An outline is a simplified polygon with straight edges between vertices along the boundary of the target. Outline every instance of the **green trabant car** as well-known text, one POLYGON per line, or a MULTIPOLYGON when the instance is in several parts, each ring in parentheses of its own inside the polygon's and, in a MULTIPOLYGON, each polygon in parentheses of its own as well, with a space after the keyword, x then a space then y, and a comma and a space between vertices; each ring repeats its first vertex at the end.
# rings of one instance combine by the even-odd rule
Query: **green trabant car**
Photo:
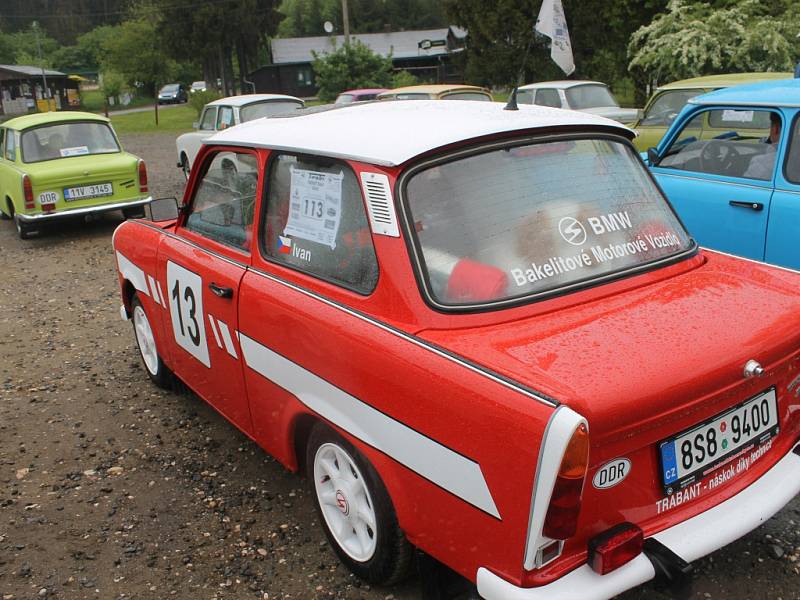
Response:
POLYGON ((736 85, 781 79, 790 79, 794 74, 779 72, 757 72, 751 73, 726 74, 706 76, 676 81, 657 88, 646 104, 641 118, 629 126, 639 133, 633 143, 639 151, 643 152, 657 145, 673 121, 691 98, 718 89, 731 87, 736 85))
POLYGON ((82 216, 121 209, 126 217, 143 215, 143 205, 149 201, 146 167, 141 159, 123 151, 108 119, 94 114, 79 112, 50 112, 17 117, 0 125, 0 216, 14 219, 20 237, 24 239, 44 223, 69 216, 82 216))

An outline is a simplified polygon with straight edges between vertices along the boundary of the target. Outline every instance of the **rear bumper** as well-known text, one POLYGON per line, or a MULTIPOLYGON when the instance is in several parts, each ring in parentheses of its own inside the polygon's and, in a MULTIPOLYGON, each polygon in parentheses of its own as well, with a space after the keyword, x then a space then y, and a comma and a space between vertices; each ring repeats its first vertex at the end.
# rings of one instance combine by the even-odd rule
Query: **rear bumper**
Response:
MULTIPOLYGON (((726 545, 756 528, 780 510, 800 492, 800 443, 754 483, 726 501, 694 517, 654 535, 655 539, 686 561, 693 561, 726 545)), ((596 573, 588 565, 584 565, 548 585, 534 588, 519 588, 484 568, 478 568, 477 579, 478 592, 485 600, 573 600, 605 600, 653 579, 657 571, 644 553, 625 565, 604 576, 596 573)))
POLYGON ((116 203, 62 210, 55 212, 44 213, 32 215, 27 215, 22 213, 18 213, 14 216, 23 223, 27 224, 42 223, 75 216, 83 216, 91 214, 96 214, 147 205, 152 199, 151 195, 144 198, 116 203))

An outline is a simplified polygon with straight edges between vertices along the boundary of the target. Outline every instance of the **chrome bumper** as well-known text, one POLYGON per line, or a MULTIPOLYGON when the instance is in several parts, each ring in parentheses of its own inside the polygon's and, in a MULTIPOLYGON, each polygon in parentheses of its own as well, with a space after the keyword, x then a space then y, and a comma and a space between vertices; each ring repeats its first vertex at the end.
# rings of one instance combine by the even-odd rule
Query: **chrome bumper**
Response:
POLYGON ((43 213, 32 215, 28 215, 21 213, 16 213, 15 217, 23 223, 41 223, 67 217, 78 216, 83 216, 91 214, 96 214, 146 205, 152 201, 152 197, 149 196, 145 198, 134 200, 94 206, 62 210, 55 212, 43 213))
MULTIPOLYGON (((686 561, 693 561, 730 543, 756 528, 780 510, 800 492, 800 444, 796 446, 754 483, 726 501, 700 514, 651 536, 686 561)), ((599 575, 587 565, 583 565, 550 584, 534 588, 519 588, 484 568, 479 568, 477 574, 478 593, 486 600, 605 600, 653 579, 657 570, 644 553, 633 560, 607 575, 599 575)))

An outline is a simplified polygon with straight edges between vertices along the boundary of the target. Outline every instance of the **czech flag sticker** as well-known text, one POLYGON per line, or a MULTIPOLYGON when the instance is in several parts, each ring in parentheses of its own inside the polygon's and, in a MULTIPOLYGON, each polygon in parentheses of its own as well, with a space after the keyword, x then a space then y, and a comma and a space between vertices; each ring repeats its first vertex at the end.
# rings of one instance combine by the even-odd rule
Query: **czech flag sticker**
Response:
POLYGON ((279 253, 286 254, 291 254, 292 242, 290 238, 282 236, 278 236, 278 241, 277 248, 279 253))

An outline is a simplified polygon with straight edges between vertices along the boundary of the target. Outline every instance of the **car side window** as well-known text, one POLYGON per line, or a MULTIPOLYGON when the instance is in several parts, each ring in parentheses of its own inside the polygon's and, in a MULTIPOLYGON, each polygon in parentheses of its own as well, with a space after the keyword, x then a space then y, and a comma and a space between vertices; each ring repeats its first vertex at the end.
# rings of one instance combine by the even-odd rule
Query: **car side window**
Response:
POLYGON ((183 227, 204 237, 240 250, 249 251, 252 231, 255 197, 258 181, 258 163, 256 155, 248 153, 238 153, 225 151, 214 155, 200 179, 189 208, 189 215, 183 227))
POLYGON ((548 88, 544 88, 537 90, 534 102, 537 105, 549 107, 560 108, 563 106, 557 90, 548 88))
POLYGON ((370 294, 377 284, 378 266, 359 183, 351 168, 344 163, 329 159, 282 154, 275 157, 271 163, 266 199, 267 204, 260 239, 263 254, 273 261, 363 294, 370 294))
POLYGON ((5 137, 6 131, 4 128, 0 128, 0 157, 4 157, 5 147, 5 137))
POLYGON ((533 104, 533 100, 534 92, 533 90, 525 90, 519 89, 517 92, 517 102, 520 104, 533 104))
POLYGON ((16 141, 15 134, 13 130, 8 130, 7 133, 5 143, 5 158, 10 161, 15 161, 16 153, 16 141))
POLYGON ((234 125, 234 119, 233 108, 229 106, 221 106, 218 110, 216 125, 216 130, 223 130, 234 125))
POLYGON ((765 180, 772 180, 777 146, 771 139, 771 118, 769 110, 731 109, 717 109, 700 112, 689 121, 671 144, 659 162, 659 167, 732 177, 765 180))
POLYGON ((789 148, 785 165, 785 176, 788 181, 796 184, 800 184, 800 114, 795 119, 794 125, 791 132, 791 137, 789 141, 789 148))
POLYGON ((200 125, 200 130, 214 130, 215 121, 216 119, 217 107, 207 107, 203 114, 200 125))
POLYGON ((653 102, 642 119, 640 125, 655 126, 667 126, 671 124, 686 104, 690 99, 705 92, 705 90, 700 89, 696 90, 681 90, 667 91, 660 94, 653 102))

